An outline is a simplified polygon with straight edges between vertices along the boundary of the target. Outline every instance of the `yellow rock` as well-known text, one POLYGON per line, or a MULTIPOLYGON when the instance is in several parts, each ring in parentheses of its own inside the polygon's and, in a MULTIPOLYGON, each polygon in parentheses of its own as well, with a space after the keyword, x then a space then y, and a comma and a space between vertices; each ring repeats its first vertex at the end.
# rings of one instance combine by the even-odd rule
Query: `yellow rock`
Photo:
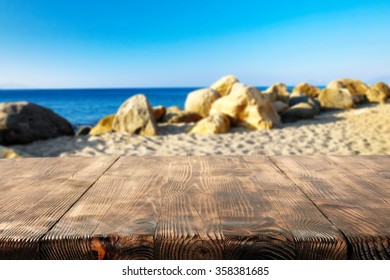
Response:
POLYGON ((219 93, 216 91, 210 88, 206 88, 204 89, 200 89, 189 93, 186 99, 185 106, 185 110, 188 111, 195 112, 202 116, 203 117, 207 117, 209 114, 209 112, 214 101, 221 97, 219 93))
POLYGON ((181 111, 168 120, 168 123, 188 123, 197 122, 202 119, 202 116, 195 112, 183 111, 181 111))
POLYGON ((322 108, 327 109, 349 109, 353 107, 354 103, 352 97, 350 93, 347 89, 327 88, 323 90, 319 96, 318 100, 319 100, 322 108))
POLYGON ((239 82, 239 81, 236 77, 232 75, 228 75, 221 78, 218 81, 211 85, 211 88, 218 92, 221 96, 225 96, 229 94, 234 84, 239 82))
POLYGON ((228 116, 224 114, 213 114, 206 117, 208 118, 203 119, 196 124, 189 132, 189 133, 193 134, 206 135, 210 135, 214 134, 225 133, 229 131, 230 127, 230 121, 228 116))
POLYGON ((240 87, 230 93, 229 95, 222 97, 214 102, 210 111, 210 114, 217 114, 222 113, 231 117, 233 124, 240 125, 252 129, 269 129, 280 124, 280 118, 271 102, 267 96, 262 94, 254 87, 250 86, 245 87, 240 87))
POLYGON ((289 93, 286 85, 282 83, 277 83, 267 88, 263 93, 263 94, 268 95, 272 103, 278 100, 288 104, 289 102, 289 93))
POLYGON ((166 108, 166 112, 162 120, 162 122, 169 122, 169 120, 178 115, 178 114, 183 111, 178 107, 176 106, 173 106, 166 108))
POLYGON ((100 120, 97 125, 93 127, 89 133, 91 135, 98 135, 106 133, 111 132, 113 131, 112 126, 113 120, 115 116, 115 114, 113 114, 105 117, 100 120))
POLYGON ((299 83, 292 91, 293 93, 298 92, 311 97, 314 98, 318 97, 321 92, 322 91, 318 88, 314 86, 304 82, 303 83, 299 83))
POLYGON ((19 153, 12 149, 1 146, 0 147, 0 159, 3 158, 9 158, 7 159, 15 158, 19 158, 22 156, 19 153))
POLYGON ((154 118, 152 109, 148 100, 146 96, 142 94, 138 94, 133 96, 124 102, 118 110, 118 111, 115 115, 112 125, 113 130, 117 132, 123 132, 139 134, 145 136, 157 136, 157 126, 154 118))
POLYGON ((367 91, 366 95, 369 102, 374 102, 382 104, 386 103, 387 99, 387 95, 386 92, 380 91, 379 89, 372 87, 367 91))
POLYGON ((390 98, 390 89, 389 85, 386 84, 382 82, 379 82, 377 83, 370 88, 373 88, 385 93, 387 96, 388 97, 390 98))
POLYGON ((196 122, 202 119, 202 116, 195 112, 191 112, 182 110, 179 107, 175 106, 170 106, 172 107, 168 107, 165 115, 162 121, 168 123, 187 123, 196 122))
POLYGON ((305 96, 303 93, 299 92, 293 92, 290 94, 290 98, 298 97, 305 96))
POLYGON ((332 89, 347 89, 351 95, 353 100, 355 104, 362 103, 366 102, 367 100, 366 94, 369 88, 366 84, 361 81, 352 79, 341 79, 330 82, 327 86, 327 88, 332 89))

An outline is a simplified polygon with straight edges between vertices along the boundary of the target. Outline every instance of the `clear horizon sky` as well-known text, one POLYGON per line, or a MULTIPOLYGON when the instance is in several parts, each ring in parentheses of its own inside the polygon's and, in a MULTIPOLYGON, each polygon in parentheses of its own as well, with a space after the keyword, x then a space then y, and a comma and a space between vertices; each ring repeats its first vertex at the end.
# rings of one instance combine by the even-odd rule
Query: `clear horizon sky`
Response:
POLYGON ((0 88, 63 88, 207 86, 225 74, 235 74, 243 83, 259 86, 269 85, 280 81, 290 85, 305 81, 322 86, 333 79, 347 77, 360 79, 368 83, 379 81, 390 82, 390 1, 333 0, 325 1, 226 1, 214 0, 181 1, 69 0, 65 1, 39 0, 0 0, 0 88))

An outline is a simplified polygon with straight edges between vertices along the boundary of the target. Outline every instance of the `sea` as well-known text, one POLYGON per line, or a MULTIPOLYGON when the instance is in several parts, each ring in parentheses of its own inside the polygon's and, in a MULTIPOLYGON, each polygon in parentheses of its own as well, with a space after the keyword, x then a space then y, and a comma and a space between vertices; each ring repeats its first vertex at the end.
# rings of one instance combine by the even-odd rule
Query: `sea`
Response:
MULTIPOLYGON (((0 89, 0 102, 12 102, 25 101, 34 103, 48 108, 65 118, 75 127, 86 125, 95 125, 102 117, 116 113, 122 103, 132 96, 141 93, 146 95, 151 105, 154 106, 162 105, 166 107, 173 106, 184 108, 186 96, 191 92, 200 88, 187 87, 185 88, 150 88, 106 89, 25 89, 21 90, 11 89, 13 90, 0 89)), ((268 87, 258 87, 259 90, 264 90, 268 87)))

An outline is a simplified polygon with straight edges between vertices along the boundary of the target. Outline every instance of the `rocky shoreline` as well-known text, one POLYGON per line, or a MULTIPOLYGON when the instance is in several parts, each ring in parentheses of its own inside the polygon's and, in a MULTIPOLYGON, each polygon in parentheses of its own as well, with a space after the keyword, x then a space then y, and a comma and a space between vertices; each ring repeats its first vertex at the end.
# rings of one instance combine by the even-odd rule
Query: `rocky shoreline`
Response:
POLYGON ((380 83, 369 86, 358 80, 342 79, 330 82, 324 90, 306 83, 298 84, 290 93, 285 84, 277 83, 262 92, 252 86, 242 84, 236 77, 229 75, 222 78, 209 87, 189 93, 183 110, 177 107, 151 107, 146 96, 141 94, 135 95, 122 104, 116 114, 106 116, 93 127, 82 127, 75 135, 68 122, 50 110, 31 103, 0 103, 0 157, 7 158, 22 156, 94 156, 110 154, 131 155, 198 155, 221 154, 231 155, 252 154, 390 154, 390 124, 390 105, 386 102, 390 96, 390 90, 388 84, 380 83))

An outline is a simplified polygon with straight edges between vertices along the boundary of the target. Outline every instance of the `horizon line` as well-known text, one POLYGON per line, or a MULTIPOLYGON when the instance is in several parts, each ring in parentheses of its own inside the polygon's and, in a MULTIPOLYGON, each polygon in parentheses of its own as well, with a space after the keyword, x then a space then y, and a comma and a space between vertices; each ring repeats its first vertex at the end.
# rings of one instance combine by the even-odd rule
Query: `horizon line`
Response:
MULTIPOLYGON (((210 88, 210 86, 165 86, 157 87, 159 86, 154 86, 146 87, 148 86, 132 87, 73 87, 65 88, 67 87, 49 88, 44 87, 30 88, 2 88, 0 85, 0 91, 3 90, 11 90, 9 91, 16 90, 106 90, 110 89, 119 90, 124 89, 122 90, 129 89, 175 89, 192 88, 196 88, 200 89, 205 88, 210 88)), ((273 84, 269 85, 255 85, 254 87, 258 88, 263 87, 269 87, 273 85, 273 84)), ((311 84, 317 87, 324 87, 327 85, 319 85, 311 84)), ((297 85, 288 85, 286 84, 287 87, 294 87, 297 85)), ((252 85, 247 85, 250 86, 254 86, 252 85)))

